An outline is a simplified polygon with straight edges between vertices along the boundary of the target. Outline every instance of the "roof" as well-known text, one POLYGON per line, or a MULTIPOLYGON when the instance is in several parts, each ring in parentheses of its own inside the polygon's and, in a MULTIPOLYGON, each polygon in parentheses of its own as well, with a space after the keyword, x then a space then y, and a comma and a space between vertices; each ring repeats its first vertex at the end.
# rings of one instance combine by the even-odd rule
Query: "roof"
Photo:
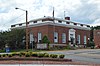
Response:
MULTIPOLYGON (((43 18, 33 19, 33 20, 31 20, 28 22, 29 26, 33 27, 32 26, 35 26, 38 25, 38 26, 43 25, 44 22, 45 24, 52 24, 52 23, 55 23, 55 25, 59 25, 59 26, 69 26, 70 27, 70 26, 74 28, 76 27, 80 29, 80 28, 84 28, 85 29, 87 28, 89 30, 90 29, 90 26, 86 24, 80 24, 80 23, 77 23, 69 20, 66 20, 66 19, 60 19, 61 18, 49 17, 49 16, 48 17, 42 17, 43 18), (61 22, 61 23, 58 23, 61 22), (37 22, 38 22, 38 23, 37 22), (48 22, 48 23, 47 23, 48 22), (42 23, 42 24, 41 23, 42 23), (67 23, 67 24, 66 24, 67 23), (40 25, 39 24, 40 24, 40 25)), ((26 23, 25 22, 24 23, 20 23, 20 24, 14 24, 14 25, 11 25, 11 28, 16 26, 16 25, 18 26, 19 25, 19 27, 22 27, 23 24, 24 24, 24 27, 26 23)))

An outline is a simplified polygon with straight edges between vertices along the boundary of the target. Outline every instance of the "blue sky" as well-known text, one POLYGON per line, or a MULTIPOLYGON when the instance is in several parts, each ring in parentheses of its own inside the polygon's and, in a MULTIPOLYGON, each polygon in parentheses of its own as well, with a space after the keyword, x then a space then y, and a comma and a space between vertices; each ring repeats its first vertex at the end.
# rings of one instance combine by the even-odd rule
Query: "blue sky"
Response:
POLYGON ((55 12, 55 17, 62 18, 64 18, 64 10, 65 12, 65 16, 70 16, 72 21, 86 24, 93 25, 93 26, 100 25, 100 0, 0 0, 0 30, 8 30, 12 24, 16 24, 18 23, 25 22, 25 12, 20 10, 15 10, 15 7, 18 7, 23 9, 28 10, 28 20, 30 20, 38 18, 45 16, 52 16, 52 11, 54 6, 55 12))

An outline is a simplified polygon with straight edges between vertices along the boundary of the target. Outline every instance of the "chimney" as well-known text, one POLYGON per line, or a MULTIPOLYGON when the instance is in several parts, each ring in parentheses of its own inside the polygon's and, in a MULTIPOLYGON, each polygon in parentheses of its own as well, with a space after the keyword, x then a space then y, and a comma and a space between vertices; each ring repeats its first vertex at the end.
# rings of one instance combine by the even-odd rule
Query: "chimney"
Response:
POLYGON ((65 20, 70 20, 70 17, 65 17, 65 20))

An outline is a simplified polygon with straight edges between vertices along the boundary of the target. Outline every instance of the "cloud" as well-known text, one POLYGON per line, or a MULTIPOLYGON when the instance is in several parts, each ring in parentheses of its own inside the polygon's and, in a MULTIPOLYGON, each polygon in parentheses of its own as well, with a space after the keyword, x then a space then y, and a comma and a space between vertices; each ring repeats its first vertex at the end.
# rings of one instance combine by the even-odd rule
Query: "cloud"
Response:
POLYGON ((94 26, 100 26, 100 18, 98 19, 97 19, 91 24, 89 25, 94 26))
POLYGON ((0 0, 0 24, 1 22, 0 26, 0 30, 2 30, 9 29, 10 27, 10 25, 18 23, 25 22, 25 12, 24 12, 20 10, 15 10, 15 7, 18 7, 23 9, 28 10, 28 20, 45 16, 52 16, 53 7, 54 7, 55 13, 55 17, 64 18, 64 12, 65 10, 65 15, 68 16, 70 16, 72 21, 79 22, 79 23, 83 23, 92 25, 96 24, 94 25, 100 25, 99 21, 100 23, 100 0, 0 0))

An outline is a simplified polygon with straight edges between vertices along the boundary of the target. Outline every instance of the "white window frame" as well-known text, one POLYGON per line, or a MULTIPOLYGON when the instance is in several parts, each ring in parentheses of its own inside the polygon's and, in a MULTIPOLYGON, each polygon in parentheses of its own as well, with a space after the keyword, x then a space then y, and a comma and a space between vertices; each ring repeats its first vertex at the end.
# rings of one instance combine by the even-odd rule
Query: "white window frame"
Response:
POLYGON ((54 32, 54 43, 58 43, 58 33, 56 32, 54 32))
POLYGON ((77 39, 79 45, 80 43, 80 35, 77 35, 77 39))
POLYGON ((66 33, 62 33, 62 43, 66 43, 66 33))
POLYGON ((41 39, 42 41, 42 33, 40 32, 38 32, 38 44, 41 39))
POLYGON ((33 34, 31 32, 30 34, 30 42, 31 44, 34 40, 33 34))
POLYGON ((87 42, 86 38, 87 38, 85 34, 84 39, 84 44, 88 43, 87 42))

